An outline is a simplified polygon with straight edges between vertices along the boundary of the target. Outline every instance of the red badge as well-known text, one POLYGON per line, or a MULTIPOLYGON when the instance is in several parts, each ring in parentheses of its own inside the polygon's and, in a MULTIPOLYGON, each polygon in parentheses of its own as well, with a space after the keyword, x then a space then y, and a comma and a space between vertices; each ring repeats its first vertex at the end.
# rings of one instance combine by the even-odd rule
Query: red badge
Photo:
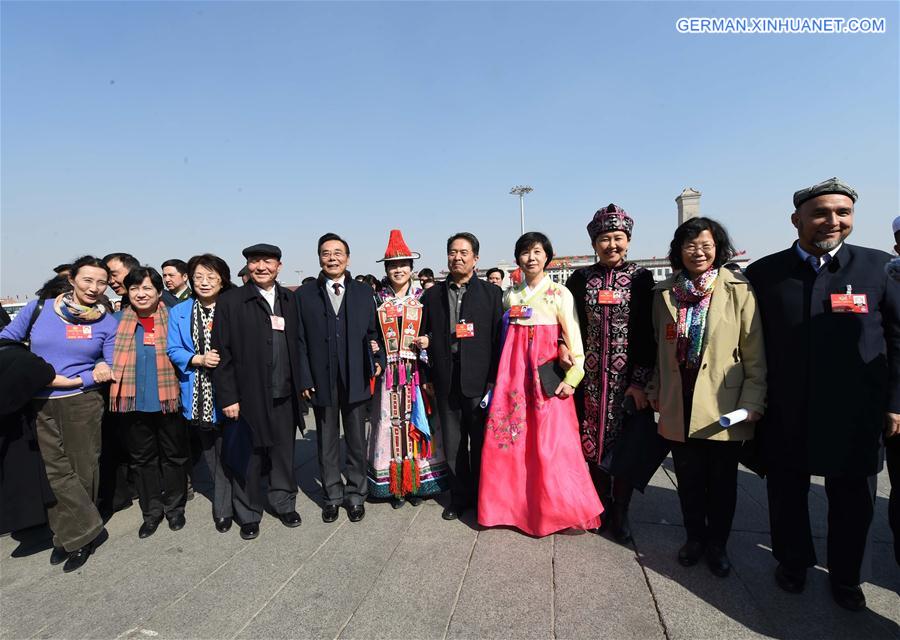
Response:
POLYGON ((80 340, 91 339, 92 335, 92 327, 89 325, 66 325, 66 340, 80 340))
POLYGON ((677 335, 676 328, 674 323, 668 323, 666 326, 666 340, 670 342, 676 340, 677 335))
POLYGON ((386 305, 384 310, 386 314, 387 318, 399 318, 402 316, 402 312, 400 308, 396 306, 392 305, 386 305))
POLYGON ((830 294, 832 312, 839 313, 851 313, 868 314, 867 294, 830 294))
POLYGON ((598 304, 605 305, 622 304, 623 296, 621 291, 611 290, 600 290, 598 293, 598 298, 597 300, 598 304))
POLYGON ((146 346, 155 346, 155 332, 147 332, 145 331, 144 335, 143 344, 146 346))
POLYGON ((457 338, 469 338, 475 336, 474 323, 459 322, 456 326, 456 330, 455 333, 457 338))
POLYGON ((282 316, 270 315, 271 322, 271 326, 273 330, 278 331, 285 331, 285 320, 282 316))
POLYGON ((509 318, 518 318, 527 319, 531 317, 533 313, 533 309, 526 305, 514 305, 510 307, 510 311, 509 318))

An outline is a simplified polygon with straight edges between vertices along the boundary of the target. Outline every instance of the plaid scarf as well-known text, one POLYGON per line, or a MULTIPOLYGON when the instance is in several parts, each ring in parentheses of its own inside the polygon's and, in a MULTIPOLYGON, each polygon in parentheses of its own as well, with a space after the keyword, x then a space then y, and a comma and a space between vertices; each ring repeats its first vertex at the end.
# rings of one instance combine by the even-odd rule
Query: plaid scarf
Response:
POLYGON ((672 288, 678 311, 676 353, 677 361, 687 369, 698 369, 700 364, 706 321, 712 293, 717 279, 718 269, 714 268, 708 270, 701 275, 696 283, 689 278, 684 269, 678 274, 672 288))
MULTIPOLYGON (((130 306, 123 310, 115 341, 112 370, 114 379, 110 389, 110 409, 114 412, 127 412, 135 410, 136 400, 136 355, 137 351, 135 337, 138 321, 137 313, 130 306)), ((158 387, 161 413, 173 413, 180 410, 180 391, 179 382, 174 368, 166 353, 168 322, 168 309, 161 303, 153 315, 158 387)))

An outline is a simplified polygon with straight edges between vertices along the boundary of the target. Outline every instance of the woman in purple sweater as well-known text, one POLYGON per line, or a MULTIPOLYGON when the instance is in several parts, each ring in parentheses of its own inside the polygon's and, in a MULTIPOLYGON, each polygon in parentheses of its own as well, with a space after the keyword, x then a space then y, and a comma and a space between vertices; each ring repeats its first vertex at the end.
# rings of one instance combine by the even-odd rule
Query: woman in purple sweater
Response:
POLYGON ((104 525, 95 504, 99 481, 100 427, 104 403, 99 387, 111 379, 111 366, 117 322, 99 301, 107 286, 109 271, 101 261, 91 256, 84 256, 74 262, 70 278, 72 290, 45 300, 29 332, 29 325, 39 302, 30 302, 0 334, 0 338, 30 342, 32 351, 53 366, 56 376, 50 386, 37 394, 33 402, 38 442, 56 503, 48 508, 48 521, 54 536, 50 562, 54 565, 66 562, 62 570, 69 572, 80 568, 103 539, 104 525))

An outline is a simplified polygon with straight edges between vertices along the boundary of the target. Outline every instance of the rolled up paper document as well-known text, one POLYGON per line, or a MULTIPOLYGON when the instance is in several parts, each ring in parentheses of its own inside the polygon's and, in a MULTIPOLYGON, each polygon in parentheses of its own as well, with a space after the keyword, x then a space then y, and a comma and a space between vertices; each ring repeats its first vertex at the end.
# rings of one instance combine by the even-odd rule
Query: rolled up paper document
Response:
POLYGON ((485 409, 489 407, 492 397, 492 390, 489 390, 485 395, 482 400, 480 404, 480 408, 485 409))
POLYGON ((729 427, 746 420, 749 415, 749 411, 745 409, 738 409, 736 410, 721 416, 719 419, 719 424, 725 428, 729 427))

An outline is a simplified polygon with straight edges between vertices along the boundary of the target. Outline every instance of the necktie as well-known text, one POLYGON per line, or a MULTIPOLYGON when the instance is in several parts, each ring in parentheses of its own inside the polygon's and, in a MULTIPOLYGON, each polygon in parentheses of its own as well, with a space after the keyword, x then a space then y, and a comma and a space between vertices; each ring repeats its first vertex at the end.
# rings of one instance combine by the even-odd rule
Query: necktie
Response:
POLYGON ((341 294, 341 289, 342 285, 339 283, 334 282, 332 285, 333 288, 336 296, 340 296, 341 294))

